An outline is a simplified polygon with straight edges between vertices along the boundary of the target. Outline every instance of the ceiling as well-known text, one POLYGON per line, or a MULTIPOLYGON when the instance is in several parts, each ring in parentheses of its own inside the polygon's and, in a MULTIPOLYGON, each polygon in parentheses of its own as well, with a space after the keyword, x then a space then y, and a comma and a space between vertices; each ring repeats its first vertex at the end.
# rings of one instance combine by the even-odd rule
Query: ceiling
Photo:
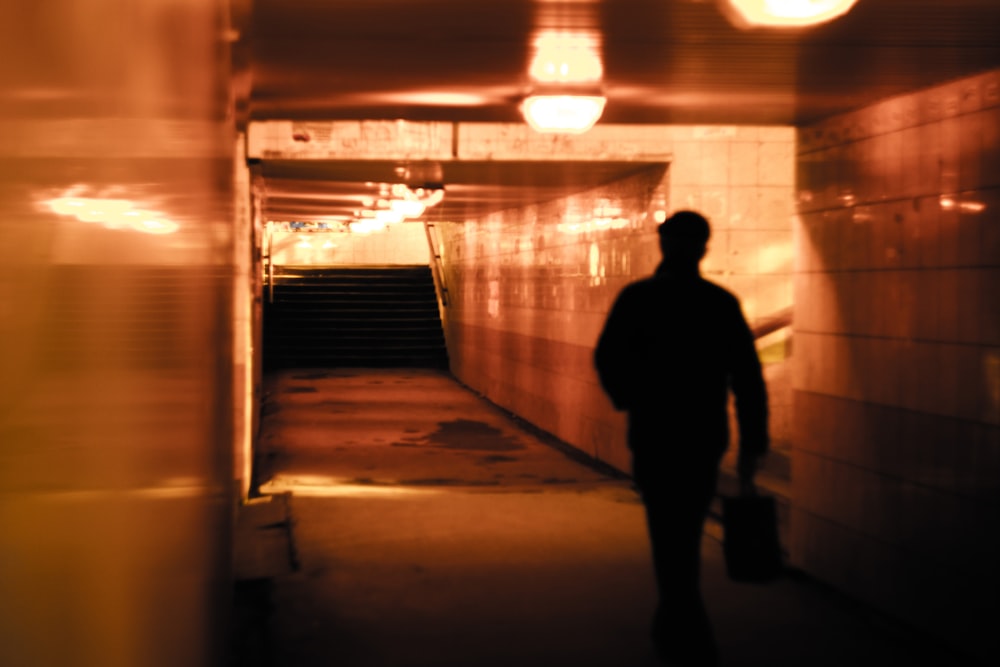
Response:
MULTIPOLYGON (((1000 66, 1000 3, 996 0, 861 0, 845 17, 812 29, 740 29, 732 25, 715 0, 246 0, 237 10, 236 78, 243 90, 238 111, 242 122, 277 120, 394 119, 523 123, 518 106, 528 87, 527 75, 533 36, 542 29, 571 29, 592 35, 601 45, 607 106, 600 122, 634 124, 668 123, 801 125, 890 96, 1000 66)), ((460 221, 468 214, 545 200, 615 179, 636 168, 636 163, 567 163, 540 169, 527 163, 445 165, 446 198, 437 216, 460 221)), ((363 194, 358 186, 392 173, 395 163, 264 162, 262 170, 270 213, 278 219, 306 219, 357 200, 363 194)))

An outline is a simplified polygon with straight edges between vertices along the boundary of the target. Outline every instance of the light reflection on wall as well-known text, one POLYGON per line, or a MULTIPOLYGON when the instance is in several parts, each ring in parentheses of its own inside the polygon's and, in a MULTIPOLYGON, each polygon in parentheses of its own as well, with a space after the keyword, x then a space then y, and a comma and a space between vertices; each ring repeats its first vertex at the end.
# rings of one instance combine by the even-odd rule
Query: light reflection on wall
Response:
POLYGON ((561 234, 575 235, 586 234, 609 230, 618 230, 631 226, 631 220, 624 216, 621 202, 608 199, 598 199, 592 210, 585 212, 577 208, 569 208, 564 216, 563 221, 556 225, 557 232, 561 234))
POLYGON ((98 197, 84 197, 76 196, 72 193, 85 188, 75 187, 62 196, 41 202, 54 213, 65 216, 69 216, 86 223, 98 223, 107 229, 124 229, 151 234, 170 234, 179 230, 179 224, 170 219, 168 215, 162 212, 139 207, 129 199, 98 197))
POLYGON ((794 257, 793 245, 790 239, 779 243, 769 243, 753 250, 757 257, 756 262, 759 272, 769 274, 791 271, 794 257))
POLYGON ((966 199, 950 195, 942 195, 939 199, 939 203, 942 210, 950 211, 951 210, 957 210, 963 213, 971 213, 976 214, 985 212, 987 208, 986 204, 982 201, 966 199))

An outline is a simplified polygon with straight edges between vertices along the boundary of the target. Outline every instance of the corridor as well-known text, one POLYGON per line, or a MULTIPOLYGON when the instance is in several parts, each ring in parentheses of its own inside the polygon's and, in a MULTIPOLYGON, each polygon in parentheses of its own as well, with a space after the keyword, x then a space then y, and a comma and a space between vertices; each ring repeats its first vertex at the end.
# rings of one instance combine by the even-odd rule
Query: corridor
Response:
MULTIPOLYGON (((588 463, 544 434, 530 430, 438 370, 285 370, 267 377, 258 475, 262 496, 242 507, 237 542, 237 631, 234 667, 372 667, 558 665, 593 667, 658 665, 646 637, 646 624, 654 604, 652 575, 641 505, 626 476, 588 463)), ((705 598, 715 626, 724 666, 961 665, 917 639, 915 634, 792 573, 770 585, 734 584, 725 577, 718 526, 709 525, 703 547, 705 598)))
POLYGON ((722 574, 718 527, 705 538, 705 590, 726 665, 993 665, 1000 650, 1000 544, 988 527, 1000 524, 1000 29, 998 0, 437 0, 13 0, 0 3, 0 559, 0 667, 217 667, 238 662, 239 667, 317 665, 649 665, 645 626, 652 602, 643 514, 626 476, 630 461, 623 423, 594 377, 593 346, 620 290, 657 270, 657 225, 677 210, 699 210, 713 227, 702 275, 738 296, 757 340, 770 398, 769 428, 788 563, 798 574, 766 587, 732 585, 722 574), (274 327, 304 273, 359 267, 429 269, 434 291, 405 311, 396 295, 378 299, 391 313, 354 306, 375 279, 351 280, 350 296, 312 292, 305 321, 274 327), (567 96, 591 113, 582 125, 543 127, 531 112, 567 96), (806 26, 784 20, 836 1, 846 13, 806 26), (903 626, 969 655, 956 662, 915 641, 903 626), (769 6, 771 27, 749 27, 736 5, 769 6), (437 372, 328 373, 317 368, 447 368, 437 372), (398 340, 404 318, 424 337, 398 340), (304 340, 316 340, 323 356, 304 358, 304 340), (396 349, 392 355, 368 355, 375 341, 396 349))

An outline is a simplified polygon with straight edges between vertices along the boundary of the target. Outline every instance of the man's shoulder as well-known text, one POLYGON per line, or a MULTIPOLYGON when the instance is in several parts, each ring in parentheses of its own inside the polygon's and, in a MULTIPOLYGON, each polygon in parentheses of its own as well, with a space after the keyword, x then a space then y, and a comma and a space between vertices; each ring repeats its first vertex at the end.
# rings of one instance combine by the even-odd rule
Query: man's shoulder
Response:
POLYGON ((649 276, 632 281, 626 284, 622 291, 640 291, 653 288, 657 282, 656 277, 654 276, 649 276))
POLYGON ((677 282, 654 275, 654 276, 631 283, 639 289, 655 290, 660 289, 680 289, 684 291, 693 291, 699 293, 702 297, 717 299, 721 301, 738 301, 738 297, 728 289, 700 275, 692 280, 686 280, 682 282, 677 282))
POLYGON ((677 282, 658 275, 654 275, 628 283, 621 291, 619 298, 627 301, 653 298, 668 293, 681 293, 696 294, 699 299, 723 306, 734 306, 739 307, 739 300, 737 296, 725 287, 699 276, 692 281, 677 282))
POLYGON ((647 294, 656 289, 656 282, 653 276, 651 276, 630 282, 623 287, 619 293, 619 299, 624 298, 629 298, 647 294))

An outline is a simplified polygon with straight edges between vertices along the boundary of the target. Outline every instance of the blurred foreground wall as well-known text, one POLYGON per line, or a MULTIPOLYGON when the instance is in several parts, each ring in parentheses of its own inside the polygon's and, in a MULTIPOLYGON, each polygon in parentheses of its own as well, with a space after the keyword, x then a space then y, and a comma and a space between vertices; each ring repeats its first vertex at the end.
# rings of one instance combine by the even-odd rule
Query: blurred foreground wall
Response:
POLYGON ((225 616, 228 607, 230 522, 235 494, 232 471, 232 120, 229 113, 228 74, 222 41, 226 4, 221 0, 16 0, 0 4, 0 445, 0 661, 6 667, 57 665, 173 667, 217 664, 226 649, 225 616))

